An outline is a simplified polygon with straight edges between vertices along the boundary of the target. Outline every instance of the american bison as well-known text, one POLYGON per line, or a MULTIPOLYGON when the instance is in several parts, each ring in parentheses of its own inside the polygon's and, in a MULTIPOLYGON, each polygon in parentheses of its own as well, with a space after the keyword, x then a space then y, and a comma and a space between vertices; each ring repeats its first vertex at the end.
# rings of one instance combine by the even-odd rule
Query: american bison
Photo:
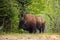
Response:
POLYGON ((23 29, 29 32, 30 33, 34 32, 32 33, 35 33, 38 29, 39 31, 40 32, 44 32, 45 26, 45 20, 41 18, 38 16, 36 16, 32 14, 24 14, 19 23, 19 28, 22 29, 23 29))

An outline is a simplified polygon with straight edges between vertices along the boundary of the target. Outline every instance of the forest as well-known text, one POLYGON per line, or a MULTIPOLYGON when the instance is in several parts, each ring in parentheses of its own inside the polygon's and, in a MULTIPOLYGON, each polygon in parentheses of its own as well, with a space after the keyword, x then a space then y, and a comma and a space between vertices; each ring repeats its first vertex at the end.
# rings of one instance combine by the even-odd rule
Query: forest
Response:
POLYGON ((0 0, 0 33, 6 32, 5 33, 9 32, 10 34, 10 32, 19 33, 23 33, 24 32, 23 28, 22 30, 18 30, 18 28, 19 22, 21 18, 21 14, 26 14, 24 13, 36 15, 41 17, 46 21, 45 26, 45 31, 44 29, 45 33, 60 33, 60 0, 0 0))

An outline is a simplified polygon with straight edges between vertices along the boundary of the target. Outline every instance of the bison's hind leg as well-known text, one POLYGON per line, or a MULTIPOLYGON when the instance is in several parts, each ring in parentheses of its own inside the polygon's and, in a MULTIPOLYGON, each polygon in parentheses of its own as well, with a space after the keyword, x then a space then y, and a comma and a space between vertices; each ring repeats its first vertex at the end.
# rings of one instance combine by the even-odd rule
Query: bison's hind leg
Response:
POLYGON ((41 32, 41 27, 40 23, 37 23, 36 26, 39 32, 40 34, 41 32))
POLYGON ((39 33, 43 33, 45 28, 45 24, 43 24, 37 23, 37 28, 39 31, 39 33))
POLYGON ((41 32, 44 33, 45 28, 45 24, 42 24, 41 28, 41 32))

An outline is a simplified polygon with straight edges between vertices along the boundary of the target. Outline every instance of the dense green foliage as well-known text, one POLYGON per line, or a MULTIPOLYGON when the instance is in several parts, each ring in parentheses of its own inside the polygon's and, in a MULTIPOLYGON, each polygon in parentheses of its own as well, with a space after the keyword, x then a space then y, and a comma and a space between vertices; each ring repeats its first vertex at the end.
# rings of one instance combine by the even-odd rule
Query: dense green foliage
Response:
MULTIPOLYGON (((40 16, 46 20, 46 23, 45 32, 60 32, 60 2, 59 4, 60 1, 58 0, 0 0, 0 33, 1 31, 8 32, 8 31, 11 32, 9 31, 13 32, 17 32, 18 31, 18 27, 19 19, 22 13, 29 13, 40 16)), ((20 30, 19 29, 19 31, 20 31, 20 30)))
POLYGON ((60 11, 59 13, 60 8, 59 10, 60 6, 59 3, 60 5, 59 0, 32 0, 32 4, 28 6, 27 11, 30 13, 38 15, 42 17, 46 20, 46 23, 45 32, 60 32, 60 11))
MULTIPOLYGON (((13 0, 0 0, 0 19, 4 21, 2 21, 3 23, 1 24, 3 24, 1 29, 0 30, 2 29, 4 32, 7 31, 13 31, 14 30, 15 31, 18 25, 17 26, 18 18, 19 10, 18 6, 17 1, 13 0)), ((0 20, 0 22, 1 22, 1 21, 0 20)))

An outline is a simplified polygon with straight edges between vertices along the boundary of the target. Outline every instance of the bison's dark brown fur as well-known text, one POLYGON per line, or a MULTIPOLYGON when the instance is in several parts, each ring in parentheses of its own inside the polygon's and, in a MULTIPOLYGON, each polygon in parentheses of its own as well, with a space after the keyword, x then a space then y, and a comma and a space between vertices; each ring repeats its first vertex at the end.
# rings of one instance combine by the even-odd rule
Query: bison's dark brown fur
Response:
POLYGON ((25 30, 30 32, 30 33, 34 32, 35 33, 38 29, 39 31, 40 32, 44 32, 45 24, 45 20, 38 16, 36 16, 32 14, 24 14, 20 22, 19 23, 19 28, 21 28, 25 30))

